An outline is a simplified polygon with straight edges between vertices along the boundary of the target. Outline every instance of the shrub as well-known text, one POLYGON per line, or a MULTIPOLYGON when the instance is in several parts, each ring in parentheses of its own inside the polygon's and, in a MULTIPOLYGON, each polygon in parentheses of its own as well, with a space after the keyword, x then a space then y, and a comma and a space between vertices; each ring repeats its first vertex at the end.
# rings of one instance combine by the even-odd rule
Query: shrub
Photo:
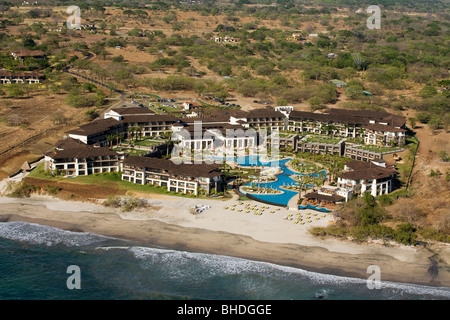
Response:
POLYGON ((439 232, 431 228, 426 228, 418 230, 418 233, 425 239, 427 239, 442 242, 450 243, 450 235, 449 235, 444 232, 439 232))
POLYGON ((57 186, 54 186, 48 185, 45 187, 45 191, 50 194, 55 195, 61 190, 61 188, 57 186))
POLYGON ((130 197, 123 198, 116 196, 113 195, 109 196, 107 200, 103 201, 102 205, 108 207, 119 208, 122 210, 120 211, 128 212, 133 211, 131 210, 146 208, 148 207, 146 200, 137 198, 132 196, 130 197))
POLYGON ((414 245, 416 244, 417 234, 414 232, 416 231, 410 223, 406 223, 398 226, 395 235, 394 240, 403 244, 408 245, 414 245))
POLYGON ((430 114, 429 114, 425 112, 421 112, 416 115, 417 120, 422 123, 425 124, 429 122, 431 118, 430 114))
POLYGON ((433 86, 427 85, 423 88, 421 89, 418 95, 423 98, 429 98, 437 94, 437 91, 433 86))
POLYGON ((339 226, 331 226, 327 227, 315 227, 310 229, 309 231, 312 235, 317 236, 323 237, 327 236, 340 237, 345 237, 348 235, 348 231, 346 229, 339 226))
POLYGON ((9 194, 7 195, 10 197, 21 198, 26 197, 30 197, 30 195, 38 190, 38 187, 33 185, 29 185, 24 183, 21 183, 18 187, 9 194))
POLYGON ((394 202, 393 201, 391 197, 387 195, 384 195, 380 196, 378 200, 380 204, 387 206, 385 205, 390 205, 394 202))
POLYGON ((434 171, 436 170, 431 169, 429 176, 432 177, 434 177, 442 175, 442 173, 438 170, 434 171))
POLYGON ((111 195, 104 201, 103 201, 102 205, 106 207, 108 207, 119 208, 121 205, 121 201, 120 197, 117 197, 113 195, 111 195))
POLYGON ((438 155, 441 161, 446 162, 450 160, 450 158, 447 152, 448 151, 442 150, 440 150, 438 155))

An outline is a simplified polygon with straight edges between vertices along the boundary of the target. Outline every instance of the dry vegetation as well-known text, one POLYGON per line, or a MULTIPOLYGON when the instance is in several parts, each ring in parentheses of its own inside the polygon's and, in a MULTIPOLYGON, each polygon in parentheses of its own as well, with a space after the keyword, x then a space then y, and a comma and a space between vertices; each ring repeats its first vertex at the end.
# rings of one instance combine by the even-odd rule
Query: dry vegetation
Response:
MULTIPOLYGON (((86 108, 74 108, 67 103, 68 90, 53 90, 65 79, 54 67, 76 55, 80 60, 84 57, 83 50, 93 52, 97 44, 113 39, 123 39, 125 44, 119 50, 112 46, 102 46, 86 68, 80 62, 74 70, 131 92, 155 93, 168 98, 189 99, 201 96, 202 91, 197 88, 208 81, 214 93, 226 91, 226 95, 245 110, 251 110, 259 106, 252 101, 264 99, 292 105, 297 109, 303 110, 312 108, 309 98, 320 94, 320 87, 336 76, 349 81, 355 80, 352 86, 362 92, 361 86, 376 95, 369 97, 350 97, 342 88, 335 99, 321 98, 324 106, 331 107, 380 109, 417 118, 424 112, 430 112, 438 107, 446 111, 442 93, 429 97, 421 95, 421 90, 430 83, 439 88, 435 81, 448 78, 448 59, 442 46, 447 26, 444 21, 437 27, 433 20, 446 20, 443 12, 428 13, 420 12, 400 14, 387 10, 384 29, 375 34, 361 28, 367 16, 355 16, 353 8, 338 8, 330 14, 279 16, 258 17, 257 13, 248 15, 227 11, 224 4, 216 14, 205 14, 200 10, 172 8, 168 10, 145 10, 147 15, 126 15, 125 8, 105 7, 104 13, 91 9, 82 12, 83 22, 96 24, 99 28, 94 31, 86 30, 42 33, 31 28, 32 24, 43 23, 46 29, 67 20, 66 7, 34 7, 33 9, 52 9, 51 17, 25 18, 15 25, 9 25, 1 31, 15 39, 4 43, 3 52, 21 47, 21 39, 27 35, 33 36, 38 44, 46 44, 52 54, 50 58, 52 70, 45 83, 19 98, 0 97, 0 178, 6 177, 19 169, 23 162, 35 160, 51 147, 68 130, 88 120, 84 115, 86 108), (310 39, 313 44, 291 52, 280 49, 278 42, 282 37, 276 32, 277 40, 270 34, 274 30, 279 31, 332 34, 338 42, 337 46, 318 47, 316 39, 310 39), (213 32, 221 24, 240 30, 245 29, 250 35, 239 49, 251 49, 253 53, 235 60, 237 50, 210 43, 215 35, 225 35, 227 31, 213 32), (349 67, 327 68, 326 54, 335 51, 342 55, 360 51, 364 59, 379 59, 367 69, 349 67), (171 76, 183 77, 194 83, 188 90, 156 90, 151 80, 167 78, 171 76), (164 42, 168 39, 187 39, 198 36, 193 45, 206 50, 220 49, 211 53, 211 57, 204 57, 197 53, 183 54, 191 47, 164 42), (188 66, 155 68, 152 64, 158 59, 185 58, 188 66), (395 66, 402 79, 395 78, 385 82, 383 68, 395 66), (274 72, 264 73, 264 69, 252 68, 251 63, 257 64, 268 61, 274 63, 274 72), (243 86, 249 78, 262 86, 256 87, 254 95, 243 91, 243 86), (154 35, 134 36, 128 34, 137 29, 145 33, 160 32, 165 36, 154 35), (261 31, 271 35, 262 40, 252 38, 253 32, 261 31), (220 57, 228 59, 223 67, 231 67, 226 73, 214 67, 221 63, 220 57), (353 37, 340 37, 339 30, 352 30, 353 37), (423 37, 422 32, 439 30, 440 35, 423 37), (189 76, 190 72, 203 73, 199 80, 189 76), (223 80, 228 71, 233 80, 223 80), (284 84, 275 87, 274 80, 284 84), (371 57, 373 50, 380 54, 371 57), (316 76, 314 67, 321 71, 316 76), (122 57, 122 62, 112 61, 122 57), (408 69, 402 65, 407 60, 408 69)), ((390 223, 409 222, 415 226, 434 229, 448 234, 450 198, 448 175, 449 164, 438 157, 440 151, 450 152, 450 135, 448 131, 448 113, 433 115, 428 124, 417 121, 416 134, 421 143, 408 197, 402 197, 386 208, 387 212, 393 219, 390 223), (432 170, 441 174, 429 176, 432 170)), ((25 16, 31 7, 19 7, 10 10, 25 16)), ((248 5, 243 8, 253 7, 263 10, 268 6, 248 5)), ((109 105, 105 104, 94 108, 100 111, 109 105)), ((315 7, 304 6, 304 11, 315 7)))

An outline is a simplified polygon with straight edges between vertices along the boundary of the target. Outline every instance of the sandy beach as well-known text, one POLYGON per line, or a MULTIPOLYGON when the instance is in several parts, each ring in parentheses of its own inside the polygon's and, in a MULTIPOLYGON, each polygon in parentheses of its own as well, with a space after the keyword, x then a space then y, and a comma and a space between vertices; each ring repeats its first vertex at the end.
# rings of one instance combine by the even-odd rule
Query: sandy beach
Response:
POLYGON ((51 226, 77 232, 87 232, 124 239, 151 246, 232 256, 296 267, 311 271, 368 279, 367 268, 371 265, 379 265, 381 272, 381 280, 437 286, 450 286, 450 245, 439 244, 411 247, 396 245, 383 245, 379 243, 362 244, 334 239, 322 239, 311 236, 308 232, 308 228, 314 225, 326 225, 335 218, 330 214, 324 217, 319 213, 313 217, 314 210, 304 210, 301 214, 304 218, 309 211, 311 223, 296 223, 297 211, 271 206, 260 215, 255 215, 251 209, 247 214, 245 204, 260 208, 263 204, 253 201, 246 201, 241 204, 234 199, 225 201, 217 200, 202 200, 161 195, 151 195, 148 200, 154 208, 141 211, 125 212, 93 203, 65 201, 48 196, 33 196, 29 198, 17 198, 0 197, 0 222, 23 221, 51 226), (188 208, 199 204, 211 207, 202 212, 193 215, 188 208), (438 263, 439 271, 437 276, 432 277, 428 271, 431 264, 431 258, 438 263), (285 220, 290 214, 294 219, 285 220), (235 204, 235 211, 229 210, 235 204))

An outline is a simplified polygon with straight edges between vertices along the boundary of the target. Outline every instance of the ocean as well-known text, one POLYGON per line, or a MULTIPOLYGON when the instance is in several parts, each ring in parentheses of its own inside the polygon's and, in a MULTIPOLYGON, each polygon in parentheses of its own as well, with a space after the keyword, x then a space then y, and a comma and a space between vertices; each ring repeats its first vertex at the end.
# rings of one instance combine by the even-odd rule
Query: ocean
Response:
POLYGON ((340 300, 450 300, 450 288, 425 286, 381 281, 381 289, 368 289, 366 280, 311 272, 296 268, 226 256, 182 251, 144 246, 125 240, 106 237, 90 233, 71 232, 47 226, 23 222, 0 222, 0 300, 142 300, 313 300, 317 299, 340 300))

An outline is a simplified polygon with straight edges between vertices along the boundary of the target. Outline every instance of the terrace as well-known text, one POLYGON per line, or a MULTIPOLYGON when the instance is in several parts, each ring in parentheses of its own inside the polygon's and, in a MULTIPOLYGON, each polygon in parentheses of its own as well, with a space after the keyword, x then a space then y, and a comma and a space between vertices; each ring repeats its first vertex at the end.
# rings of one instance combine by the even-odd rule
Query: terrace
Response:
POLYGON ((338 143, 343 139, 339 137, 338 138, 321 135, 309 135, 302 139, 302 142, 309 143, 315 143, 332 144, 336 144, 338 143))
POLYGON ((404 150, 402 148, 393 146, 394 147, 386 147, 370 145, 364 145, 360 144, 362 145, 353 145, 352 147, 361 149, 366 150, 371 152, 382 153, 388 153, 396 151, 400 151, 404 150))

